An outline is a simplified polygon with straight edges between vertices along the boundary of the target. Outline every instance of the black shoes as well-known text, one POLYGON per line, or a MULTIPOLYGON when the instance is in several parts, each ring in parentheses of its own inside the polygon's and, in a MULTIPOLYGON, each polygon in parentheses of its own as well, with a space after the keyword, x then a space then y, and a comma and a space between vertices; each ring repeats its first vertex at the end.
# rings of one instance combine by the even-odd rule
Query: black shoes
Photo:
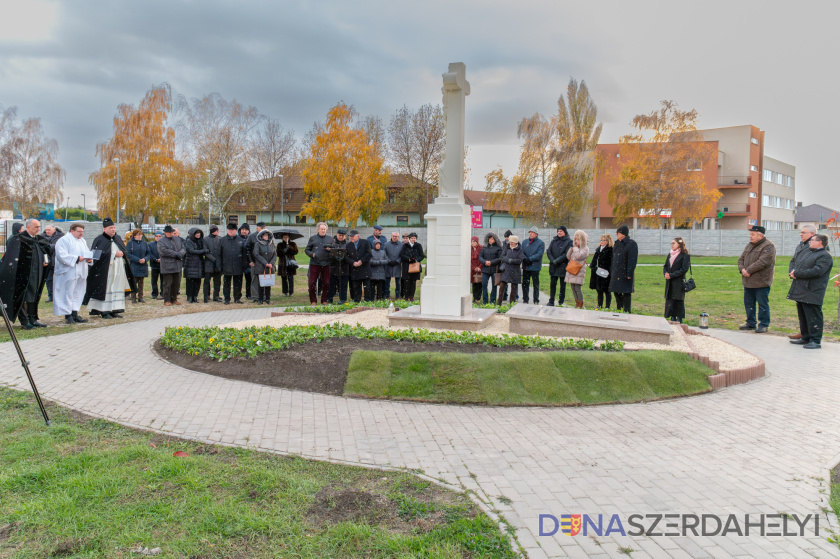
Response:
POLYGON ((101 313, 100 316, 101 319, 112 319, 116 317, 110 313, 101 313))
POLYGON ((29 318, 29 322, 33 327, 46 328, 47 326, 48 325, 38 322, 37 318, 33 315, 29 315, 28 320, 29 318))
POLYGON ((747 331, 748 330, 755 330, 756 328, 755 326, 751 326, 747 324, 742 324, 744 325, 739 326, 739 330, 747 331))
POLYGON ((800 338, 801 339, 793 339, 789 340, 790 343, 796 345, 805 345, 809 343, 807 340, 804 340, 800 338))
POLYGON ((232 303, 228 300, 227 300, 225 301, 224 302, 225 305, 229 305, 232 303))
POLYGON ((78 315, 78 311, 73 311, 71 315, 75 323, 86 323, 89 321, 86 319, 82 318, 78 315))
POLYGON ((72 315, 68 314, 69 315, 65 315, 65 323, 69 325, 73 325, 75 324, 75 320, 74 320, 72 315))
POLYGON ((820 349, 821 347, 820 343, 812 342, 810 342, 802 346, 805 349, 820 349))
POLYGON ((240 300, 239 301, 238 299, 234 301, 234 303, 239 304, 244 304, 244 302, 240 300))
POLYGON ((755 329, 755 333, 767 333, 768 331, 768 327, 766 326, 759 326, 759 327, 755 329))

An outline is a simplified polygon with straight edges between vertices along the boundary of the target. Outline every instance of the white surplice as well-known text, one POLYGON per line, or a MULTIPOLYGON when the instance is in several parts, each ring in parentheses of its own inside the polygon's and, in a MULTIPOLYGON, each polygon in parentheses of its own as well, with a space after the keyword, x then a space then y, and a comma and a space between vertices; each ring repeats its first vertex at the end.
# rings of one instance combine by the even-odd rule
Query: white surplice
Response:
POLYGON ((95 310, 101 313, 108 313, 125 309, 125 289, 128 285, 127 277, 124 266, 123 258, 116 257, 116 252, 120 249, 112 239, 111 245, 109 269, 107 278, 105 298, 101 301, 96 299, 90 298, 88 305, 88 310, 95 310))
POLYGON ((53 284, 53 308, 55 316, 68 315, 75 311, 79 312, 85 293, 89 265, 87 261, 79 261, 79 257, 83 255, 88 249, 87 242, 83 239, 77 239, 71 234, 66 234, 57 241, 55 247, 55 256, 53 284))

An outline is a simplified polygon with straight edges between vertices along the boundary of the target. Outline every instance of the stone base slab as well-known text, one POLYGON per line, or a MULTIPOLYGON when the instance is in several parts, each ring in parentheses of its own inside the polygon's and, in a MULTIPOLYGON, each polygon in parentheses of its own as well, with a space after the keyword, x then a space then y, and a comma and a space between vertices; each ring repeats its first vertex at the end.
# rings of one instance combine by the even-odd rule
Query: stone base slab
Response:
POLYGON ((388 316, 389 326, 462 330, 475 331, 485 327, 498 312, 494 309, 469 308, 463 316, 453 316, 421 314, 421 306, 413 306, 395 312, 388 316))
POLYGON ((510 332, 525 335, 544 335, 560 337, 572 337, 662 344, 669 345, 673 330, 664 318, 557 307, 547 307, 518 303, 505 314, 510 320, 510 332))

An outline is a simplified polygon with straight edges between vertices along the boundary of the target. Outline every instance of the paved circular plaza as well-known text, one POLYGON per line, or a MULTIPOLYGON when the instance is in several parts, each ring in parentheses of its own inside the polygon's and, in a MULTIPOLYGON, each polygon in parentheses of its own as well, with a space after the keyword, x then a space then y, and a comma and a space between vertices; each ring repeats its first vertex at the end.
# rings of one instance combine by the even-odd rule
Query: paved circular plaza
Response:
MULTIPOLYGON (((712 334, 757 354, 767 362, 767 378, 695 397, 644 404, 564 408, 502 408, 436 405, 353 399, 267 387, 210 376, 176 367, 154 355, 150 346, 168 325, 201 326, 267 318, 272 309, 246 309, 193 314, 117 325, 21 342, 43 397, 73 409, 128 425, 194 439, 356 464, 408 468, 476 492, 517 528, 517 538, 530 557, 626 557, 621 548, 634 548, 631 557, 838 557, 840 549, 825 539, 837 526, 835 517, 828 513, 829 465, 840 453, 840 344, 825 343, 819 352, 788 345, 786 338, 712 330, 712 334), (717 536, 582 536, 539 536, 539 515, 589 514, 618 515, 624 522, 631 514, 749 515, 754 520, 761 514, 820 515, 820 537, 813 536, 813 521, 806 536, 717 536)), ((0 384, 26 390, 29 386, 12 345, 0 344, 0 384)))

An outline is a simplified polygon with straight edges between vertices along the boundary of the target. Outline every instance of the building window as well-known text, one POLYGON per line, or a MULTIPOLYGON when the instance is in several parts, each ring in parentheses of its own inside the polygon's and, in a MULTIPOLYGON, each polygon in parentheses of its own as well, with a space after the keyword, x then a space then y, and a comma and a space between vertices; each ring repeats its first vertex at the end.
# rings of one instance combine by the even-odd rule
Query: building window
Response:
POLYGON ((291 202, 292 193, 290 192, 284 192, 284 196, 285 200, 286 203, 291 202))
POLYGON ((778 208, 782 208, 782 198, 778 197, 776 197, 775 200, 775 207, 778 208))
POLYGON ((409 220, 409 216, 407 215, 397 215, 396 217, 396 221, 398 224, 403 223, 407 224, 409 220))
POLYGON ((755 171, 756 172, 758 171, 758 167, 755 165, 751 165, 750 168, 751 171, 755 171))
POLYGON ((750 192, 749 195, 750 198, 757 198, 757 194, 754 192, 750 192))
POLYGON ((241 204, 245 204, 245 196, 240 196, 239 199, 239 203, 241 204))
POLYGON ((762 195, 762 206, 767 207, 772 207, 771 198, 769 195, 762 195))
POLYGON ((776 177, 776 183, 780 185, 784 185, 785 183, 785 175, 778 173, 776 177))
POLYGON ((773 173, 770 169, 765 169, 763 172, 763 180, 766 181, 772 182, 773 178, 773 173))
POLYGON ((238 225, 239 219, 239 215, 237 214, 231 214, 233 215, 229 215, 228 219, 229 223, 234 223, 232 224, 238 225))
POLYGON ((751 139, 751 143, 755 145, 759 145, 759 140, 756 138, 752 137, 751 139))
POLYGON ((251 223, 255 223, 257 222, 257 218, 256 214, 246 214, 246 222, 251 223))
POLYGON ((702 161, 699 159, 690 159, 687 163, 687 171, 702 171, 702 161))
POLYGON ((749 225, 758 225, 757 220, 753 219, 749 219, 748 222, 749 225))
POLYGON ((397 199, 397 197, 396 193, 392 192, 390 193, 389 194, 389 204, 395 204, 397 199))
POLYGON ((794 185, 794 180, 792 176, 787 176, 786 179, 786 186, 791 187, 795 186, 794 185))
POLYGON ((300 214, 299 214, 295 216, 295 223, 298 224, 306 224, 307 222, 307 216, 300 214))

